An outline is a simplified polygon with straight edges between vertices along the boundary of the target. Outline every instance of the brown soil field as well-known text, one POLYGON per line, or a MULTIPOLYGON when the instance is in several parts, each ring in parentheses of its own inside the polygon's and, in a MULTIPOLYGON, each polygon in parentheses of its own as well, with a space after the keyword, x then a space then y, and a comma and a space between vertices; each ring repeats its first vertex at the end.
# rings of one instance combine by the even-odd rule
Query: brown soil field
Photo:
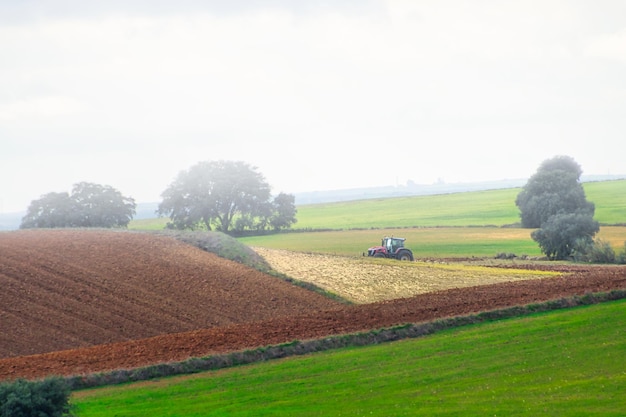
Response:
POLYGON ((172 238, 150 234, 108 231, 49 230, 45 231, 0 232, 0 358, 40 353, 143 338, 164 334, 265 320, 281 316, 297 315, 334 307, 336 302, 234 262, 228 261, 172 238))
MULTIPOLYGON (((561 276, 449 289, 368 304, 342 305, 269 276, 216 257, 169 238, 130 233, 61 231, 23 231, 0 234, 0 282, 6 290, 0 300, 1 345, 6 353, 17 351, 12 346, 24 345, 22 337, 41 347, 55 344, 57 339, 74 344, 74 348, 47 348, 37 354, 6 354, 0 361, 0 380, 22 377, 36 378, 52 375, 72 375, 135 367, 298 340, 303 340, 466 314, 593 292, 626 289, 626 267, 611 267, 544 265, 540 269, 557 269, 561 276), (96 342, 98 330, 107 338, 120 337, 116 340, 96 342), (198 318, 208 324, 200 326, 190 318, 198 318), (135 311, 136 315, 127 315, 126 308, 135 311), (105 289, 92 294, 93 287, 105 289), (191 331, 185 331, 184 325, 192 326, 191 331), (156 334, 144 336, 146 330, 156 334)), ((524 268, 539 268, 530 264, 524 268)))

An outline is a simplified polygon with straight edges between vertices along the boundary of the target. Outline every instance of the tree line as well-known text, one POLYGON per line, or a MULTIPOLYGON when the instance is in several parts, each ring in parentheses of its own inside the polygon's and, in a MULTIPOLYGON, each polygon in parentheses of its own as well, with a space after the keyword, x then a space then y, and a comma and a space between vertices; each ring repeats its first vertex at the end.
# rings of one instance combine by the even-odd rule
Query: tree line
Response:
MULTIPOLYGON (((158 207, 157 215, 170 217, 167 228, 197 230, 216 230, 231 234, 286 229, 297 221, 296 217, 295 196, 283 193, 271 198, 271 188, 257 168, 240 161, 208 161, 198 163, 187 170, 183 170, 161 195, 163 199, 158 207)), ((127 227, 136 212, 135 199, 123 195, 113 187, 83 182, 73 186, 72 193, 62 192, 51 192, 31 202, 19 228, 98 227, 127 227)))
MULTIPOLYGON (((185 230, 215 230, 230 234, 261 233, 268 230, 278 231, 289 228, 297 222, 294 195, 281 193, 272 198, 270 185, 256 168, 240 161, 204 161, 180 172, 173 182, 164 190, 157 212, 159 216, 169 217, 168 228, 185 230)), ((520 210, 521 227, 532 229, 531 238, 537 242, 542 252, 551 260, 573 259, 587 261, 613 262, 617 259, 610 246, 593 238, 599 230, 599 223, 594 219, 595 205, 587 200, 580 179, 583 168, 570 156, 557 156, 543 162, 518 194, 515 203, 520 210)), ((75 185, 71 193, 49 193, 31 203, 20 227, 25 228, 81 227, 126 227, 133 217, 136 207, 134 199, 124 196, 112 187, 82 182, 75 185)))

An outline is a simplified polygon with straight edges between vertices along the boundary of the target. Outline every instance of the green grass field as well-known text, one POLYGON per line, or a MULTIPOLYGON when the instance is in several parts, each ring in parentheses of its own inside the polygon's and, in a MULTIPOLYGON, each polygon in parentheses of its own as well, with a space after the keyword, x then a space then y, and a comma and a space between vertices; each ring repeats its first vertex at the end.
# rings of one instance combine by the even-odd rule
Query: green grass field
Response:
POLYGON ((579 416, 586 415, 623 416, 626 409, 626 336, 626 300, 619 301, 458 328, 423 338, 360 348, 351 348, 189 376, 76 392, 72 399, 81 417, 114 416, 306 416, 345 415, 400 416, 410 415, 439 416, 535 416, 540 415, 579 416))
MULTIPOLYGON (((519 210, 515 204, 515 200, 521 189, 510 189, 397 198, 363 200, 346 202, 298 206, 298 221, 293 227, 297 229, 343 229, 400 227, 404 228, 440 226, 444 227, 477 226, 501 226, 519 223, 519 210)), ((626 224, 626 180, 583 183, 588 200, 596 204, 596 220, 603 224, 626 224)))
MULTIPOLYGON (((519 223, 519 212, 515 204, 515 200, 520 188, 498 190, 396 198, 363 200, 298 206, 297 222, 293 229, 327 229, 384 228, 393 227, 400 228, 441 226, 446 227, 479 226, 501 226, 519 223)), ((596 220, 605 225, 626 224, 626 179, 616 181, 594 182, 583 184, 588 200, 596 204, 596 220)), ((153 219, 134 220, 129 224, 129 229, 156 230, 163 229, 168 221, 165 217, 153 219)))

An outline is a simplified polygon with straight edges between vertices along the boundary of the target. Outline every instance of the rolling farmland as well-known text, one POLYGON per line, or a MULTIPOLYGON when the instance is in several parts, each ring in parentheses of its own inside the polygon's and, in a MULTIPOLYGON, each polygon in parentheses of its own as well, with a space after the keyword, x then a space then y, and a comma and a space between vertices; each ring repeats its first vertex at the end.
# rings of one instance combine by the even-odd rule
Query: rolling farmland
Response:
POLYGON ((0 342, 4 358, 0 360, 0 379, 74 374, 140 366, 216 353, 378 328, 478 312, 491 309, 530 303, 577 294, 626 288, 626 267, 609 267, 560 265, 526 266, 535 269, 560 271, 559 276, 443 290, 373 303, 348 306, 249 268, 217 257, 171 238, 149 234, 108 231, 60 230, 11 232, 0 234, 0 247, 5 258, 0 272, 3 288, 2 296, 3 338, 0 342))
MULTIPOLYGON (((486 261, 500 251, 539 257, 540 253, 526 230, 509 227, 465 227, 469 224, 492 224, 487 214, 480 223, 460 221, 458 227, 375 228, 263 236, 238 239, 255 248, 275 270, 273 276, 211 254, 171 237, 147 233, 101 230, 37 230, 0 233, 0 285, 4 286, 0 301, 0 379, 39 378, 51 375, 73 375, 133 368, 304 340, 318 339, 411 323, 419 323, 577 295, 626 289, 626 267, 613 265, 581 265, 517 259, 509 262, 486 261), (361 258, 361 251, 379 242, 382 234, 404 235, 419 261, 407 263, 361 258), (289 283, 289 279, 313 284, 352 302, 351 306, 289 283)), ((597 198, 607 196, 609 203, 597 211, 614 226, 603 225, 599 236, 619 250, 626 239, 626 228, 617 225, 623 222, 622 193, 614 190, 626 181, 595 188, 597 198)), ((479 199, 476 213, 489 199, 479 199)))

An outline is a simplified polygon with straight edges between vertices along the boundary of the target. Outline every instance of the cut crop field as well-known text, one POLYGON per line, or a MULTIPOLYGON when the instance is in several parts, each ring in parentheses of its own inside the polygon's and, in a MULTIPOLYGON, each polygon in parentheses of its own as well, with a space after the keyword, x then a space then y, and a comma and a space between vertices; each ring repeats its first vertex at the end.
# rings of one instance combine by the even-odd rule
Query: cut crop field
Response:
POLYGON ((408 297, 453 288, 469 287, 503 282, 527 280, 559 275, 559 272, 509 268, 502 268, 456 263, 450 264, 439 262, 402 262, 395 260, 364 258, 296 252, 284 250, 255 247, 254 249, 277 271, 298 280, 311 283, 352 302, 363 304, 408 297))

